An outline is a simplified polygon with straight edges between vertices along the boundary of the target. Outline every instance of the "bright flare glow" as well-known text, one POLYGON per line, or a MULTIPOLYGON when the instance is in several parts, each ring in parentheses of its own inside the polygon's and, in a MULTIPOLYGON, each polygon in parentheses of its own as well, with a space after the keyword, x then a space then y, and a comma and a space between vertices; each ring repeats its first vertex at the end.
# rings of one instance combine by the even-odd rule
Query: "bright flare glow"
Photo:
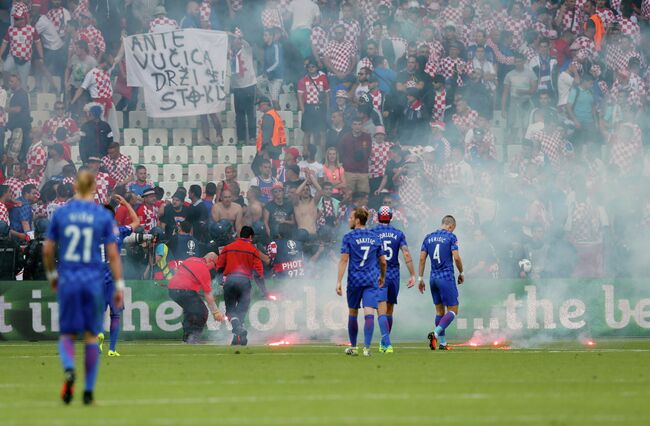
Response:
POLYGON ((275 301, 277 301, 277 296, 273 295, 269 295, 269 299, 275 301))

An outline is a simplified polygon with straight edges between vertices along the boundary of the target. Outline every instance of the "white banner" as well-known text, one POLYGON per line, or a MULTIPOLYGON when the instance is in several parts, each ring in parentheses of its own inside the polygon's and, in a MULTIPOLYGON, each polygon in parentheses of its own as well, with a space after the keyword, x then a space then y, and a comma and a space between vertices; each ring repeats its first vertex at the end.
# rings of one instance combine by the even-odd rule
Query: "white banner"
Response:
POLYGON ((143 88, 147 114, 151 117, 169 117, 192 116, 219 112, 225 110, 225 100, 228 95, 226 86, 228 59, 228 36, 226 32, 192 29, 184 30, 134 35, 126 38, 124 42, 128 86, 143 88))

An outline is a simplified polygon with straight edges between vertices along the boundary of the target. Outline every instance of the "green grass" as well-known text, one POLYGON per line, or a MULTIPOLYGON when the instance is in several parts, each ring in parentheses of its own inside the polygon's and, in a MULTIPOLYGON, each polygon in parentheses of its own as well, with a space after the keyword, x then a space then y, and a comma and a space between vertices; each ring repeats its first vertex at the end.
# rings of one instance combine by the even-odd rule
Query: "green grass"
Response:
POLYGON ((590 350, 574 344, 559 345, 533 350, 508 350, 459 348, 451 352, 430 351, 424 344, 397 344, 393 355, 374 354, 371 358, 344 356, 340 346, 249 347, 238 349, 207 345, 191 346, 161 342, 125 342, 120 344, 121 358, 102 358, 94 407, 84 407, 80 399, 83 383, 82 347, 77 347, 78 378, 75 399, 70 406, 63 406, 58 396, 62 374, 54 343, 22 344, 0 343, 0 425, 272 425, 303 425, 374 424, 380 425, 473 424, 626 424, 635 425, 650 424, 650 341, 602 341, 590 350))

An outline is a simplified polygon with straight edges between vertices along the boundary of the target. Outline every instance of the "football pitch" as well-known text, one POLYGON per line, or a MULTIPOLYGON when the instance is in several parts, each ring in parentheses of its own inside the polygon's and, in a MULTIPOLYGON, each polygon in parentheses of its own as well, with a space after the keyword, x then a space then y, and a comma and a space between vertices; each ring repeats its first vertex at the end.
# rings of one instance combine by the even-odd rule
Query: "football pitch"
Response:
POLYGON ((425 343, 395 344, 395 354, 381 354, 374 350, 371 358, 345 356, 341 346, 320 345, 228 347, 209 345, 185 345, 168 342, 121 342, 118 348, 122 356, 117 358, 102 357, 94 407, 84 407, 80 399, 83 388, 83 347, 76 345, 78 379, 74 399, 70 406, 63 406, 58 395, 62 374, 55 343, 0 343, 0 424, 4 426, 25 425, 309 425, 365 424, 388 425, 471 424, 622 424, 639 425, 650 424, 650 340, 599 341, 595 347, 587 348, 575 343, 555 344, 535 349, 457 347, 452 351, 430 351, 425 343))

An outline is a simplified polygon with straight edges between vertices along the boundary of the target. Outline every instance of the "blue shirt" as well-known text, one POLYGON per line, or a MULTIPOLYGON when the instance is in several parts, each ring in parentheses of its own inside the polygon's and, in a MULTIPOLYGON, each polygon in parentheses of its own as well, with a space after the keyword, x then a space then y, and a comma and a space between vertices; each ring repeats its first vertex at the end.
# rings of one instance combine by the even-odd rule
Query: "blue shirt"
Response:
POLYGON ((457 237, 452 233, 444 229, 440 229, 427 235, 422 244, 421 251, 427 253, 431 261, 431 277, 448 278, 454 279, 454 265, 452 252, 458 250, 457 237))
POLYGON ((382 246, 387 262, 387 268, 395 269, 399 269, 400 265, 399 260, 399 251, 402 247, 407 245, 405 237, 402 231, 395 228, 389 224, 380 224, 375 227, 372 230, 382 242, 382 246))
POLYGON ((114 219, 109 211, 93 202, 74 199, 57 209, 54 213, 47 234, 47 239, 57 242, 57 249, 59 264, 59 271, 70 271, 81 267, 98 266, 103 263, 102 253, 104 244, 117 243, 117 233, 114 219))
POLYGON ((378 259, 385 254, 384 253, 381 242, 375 233, 371 230, 364 228, 350 231, 344 237, 342 242, 341 253, 349 255, 347 285, 349 287, 378 287, 378 280, 380 271, 378 259))
POLYGON ((19 207, 15 207, 11 209, 9 213, 10 223, 10 229, 20 233, 24 233, 27 231, 23 229, 22 221, 27 221, 32 227, 33 212, 30 204, 28 200, 21 196, 15 200, 23 204, 19 207))

